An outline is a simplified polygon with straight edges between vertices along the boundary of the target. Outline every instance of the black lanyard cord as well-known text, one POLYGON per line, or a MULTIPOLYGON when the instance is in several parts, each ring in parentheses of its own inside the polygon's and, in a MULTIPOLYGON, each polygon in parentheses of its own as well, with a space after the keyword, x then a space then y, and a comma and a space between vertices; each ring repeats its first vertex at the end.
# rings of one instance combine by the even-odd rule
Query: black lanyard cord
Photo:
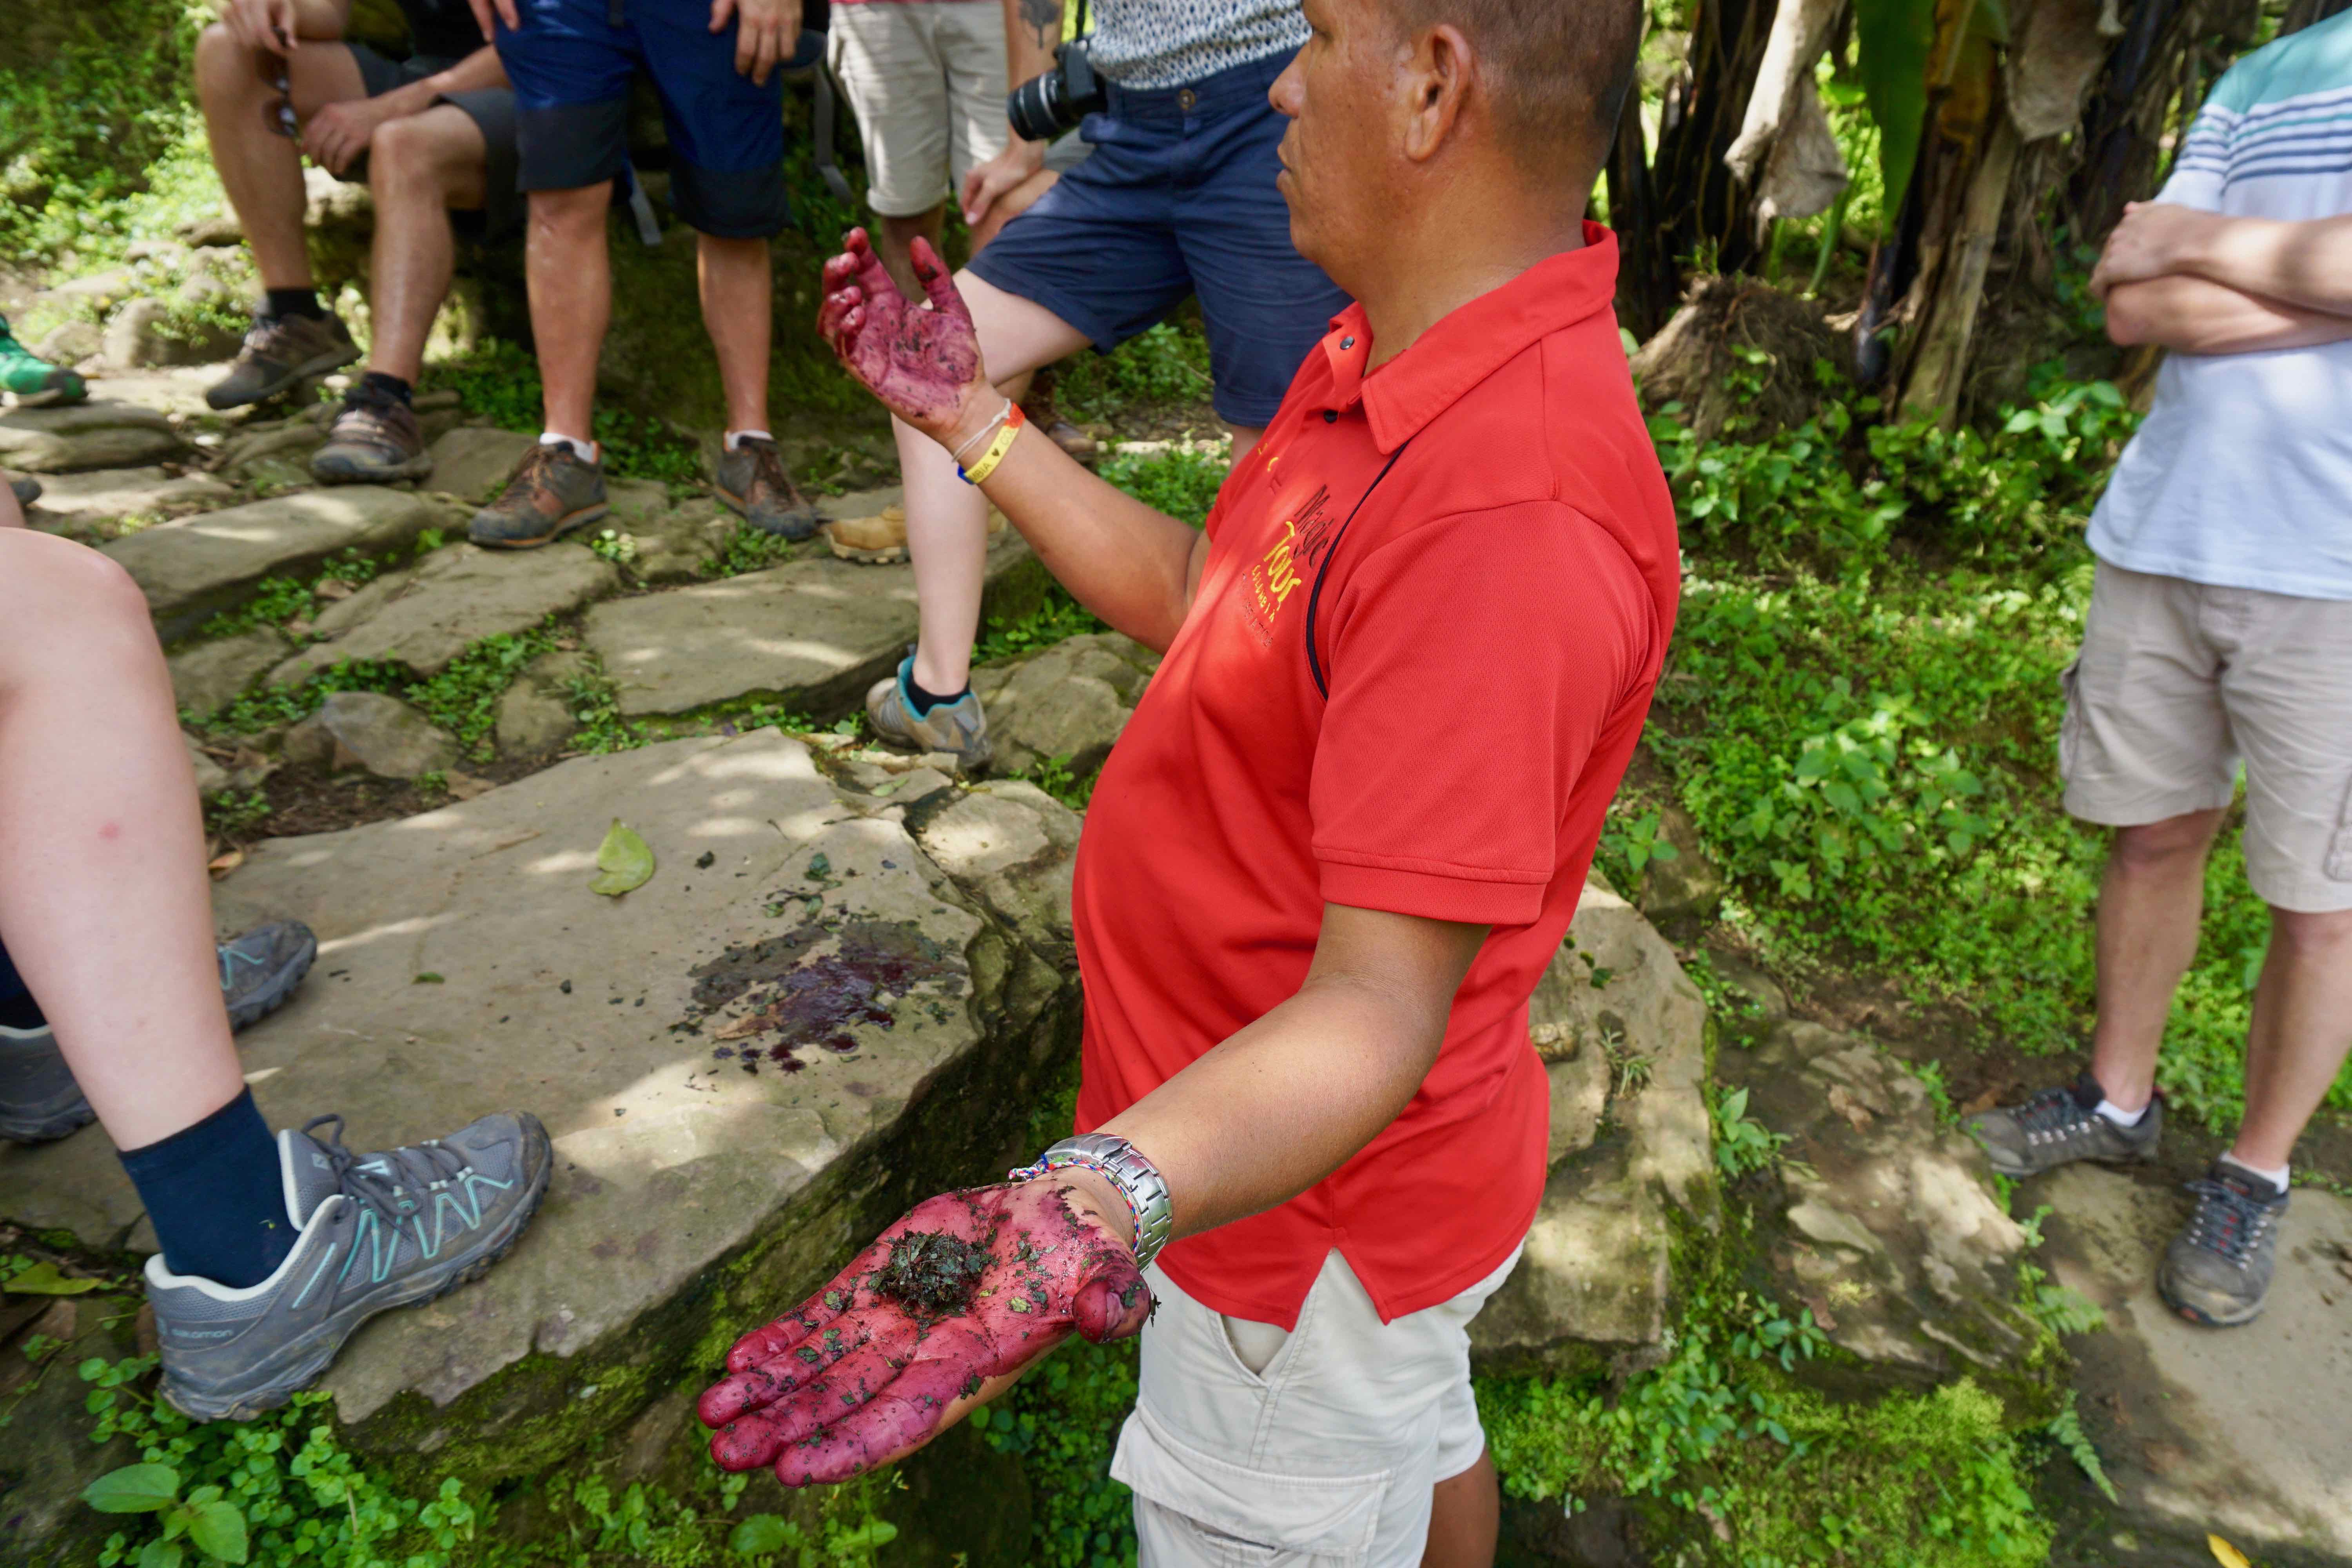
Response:
POLYGON ((1329 689, 1316 650, 1315 629, 1320 594, 1325 575, 1352 521, 1402 454, 1408 442, 1401 445, 1391 456, 1350 511, 1333 539, 1330 548, 1318 566, 1312 588, 1305 623, 1307 651, 1311 674, 1320 694, 1328 701, 1329 689))

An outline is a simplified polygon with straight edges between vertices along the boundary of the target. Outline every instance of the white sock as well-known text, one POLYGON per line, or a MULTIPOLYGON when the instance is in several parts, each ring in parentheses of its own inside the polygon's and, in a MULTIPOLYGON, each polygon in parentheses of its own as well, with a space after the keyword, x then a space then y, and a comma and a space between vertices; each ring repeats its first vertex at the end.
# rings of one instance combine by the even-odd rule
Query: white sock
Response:
POLYGON ((724 448, 730 451, 738 449, 744 441, 754 439, 772 441, 773 437, 769 431, 764 429, 729 430, 724 436, 724 448))
POLYGON ((600 444, 592 441, 584 442, 576 438, 545 430, 539 438, 539 445, 568 447, 583 462, 593 463, 599 460, 600 444))
POLYGON ((2143 1121, 2153 1101, 2152 1098, 2137 1111, 2126 1110, 2110 1100, 2103 1099, 2095 1109, 2097 1114, 2119 1128, 2128 1129, 2136 1127, 2143 1121))
POLYGON ((2255 1167, 2231 1154, 2225 1153, 2221 1157, 2223 1161, 2267 1182, 2283 1193, 2287 1190, 2291 1166, 2284 1165, 2273 1170, 2255 1167))

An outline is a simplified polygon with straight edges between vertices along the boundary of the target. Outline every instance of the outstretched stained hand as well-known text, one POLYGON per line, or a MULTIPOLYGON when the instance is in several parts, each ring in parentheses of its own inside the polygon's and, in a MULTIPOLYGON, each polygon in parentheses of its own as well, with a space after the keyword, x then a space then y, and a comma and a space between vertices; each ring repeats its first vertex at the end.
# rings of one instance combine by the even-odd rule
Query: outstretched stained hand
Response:
POLYGON ((970 313, 945 265, 925 238, 917 237, 910 247, 911 266, 928 298, 921 303, 908 300, 889 276, 861 227, 844 236, 844 251, 826 261, 817 328, 847 369, 898 416, 936 438, 950 432, 972 394, 986 384, 977 338, 970 313))
POLYGON ((1139 1332, 1153 1304, 1129 1248, 1072 1190, 1048 1177, 1025 1184, 974 1189, 933 1196, 887 1229, 823 1290, 789 1314, 738 1341, 727 1357, 730 1375, 706 1391, 698 1406, 718 1465, 732 1472, 770 1465, 785 1486, 839 1481, 911 1452, 999 1391, 1005 1380, 1076 1331, 1097 1342, 1139 1332))

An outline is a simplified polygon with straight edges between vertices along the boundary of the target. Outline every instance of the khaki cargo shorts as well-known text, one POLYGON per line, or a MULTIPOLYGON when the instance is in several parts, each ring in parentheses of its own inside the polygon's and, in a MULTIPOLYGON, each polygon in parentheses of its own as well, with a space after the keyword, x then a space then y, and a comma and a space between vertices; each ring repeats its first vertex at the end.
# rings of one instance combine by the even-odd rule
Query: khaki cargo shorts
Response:
POLYGON ((2110 826, 2139 826, 2231 804, 2240 760, 2245 766, 2247 802, 2243 850, 2251 887, 2267 904, 2291 911, 2325 912, 2352 909, 2352 602, 2298 597, 2139 573, 2099 562, 2081 652, 2064 674, 2067 705, 2059 745, 2066 810, 2082 820, 2110 826))

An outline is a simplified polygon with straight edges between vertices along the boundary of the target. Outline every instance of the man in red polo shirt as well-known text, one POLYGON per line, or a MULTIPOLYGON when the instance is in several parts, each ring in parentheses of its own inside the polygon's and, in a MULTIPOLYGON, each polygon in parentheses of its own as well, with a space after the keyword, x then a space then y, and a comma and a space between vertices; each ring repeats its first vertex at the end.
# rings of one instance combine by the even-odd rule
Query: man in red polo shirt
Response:
POLYGON ((1498 1504, 1468 1384, 1466 1323, 1514 1262, 1544 1184, 1548 1094, 1526 1031, 1529 995, 1571 919, 1607 806, 1637 738, 1672 628, 1679 567, 1671 503, 1635 405, 1612 314, 1614 237, 1580 216, 1631 75, 1642 15, 1636 0, 1307 0, 1313 37, 1274 88, 1295 244, 1357 299, 1307 358, 1263 440, 1228 479, 1202 535, 1088 476, 993 395, 946 268, 919 249, 926 305, 901 299, 859 233, 829 266, 822 324, 849 368, 898 415, 947 447, 1073 593, 1113 626, 1167 654, 1098 782, 1078 852, 1073 910, 1087 1005, 1080 1128, 1011 1185, 932 1198, 892 1228, 815 1299, 739 1342, 700 1408, 723 1466, 772 1465, 788 1484, 836 1479, 917 1447, 1064 1336, 1143 1333, 1141 1391, 1113 1472, 1133 1488, 1144 1563, 1486 1563, 1498 1504))

